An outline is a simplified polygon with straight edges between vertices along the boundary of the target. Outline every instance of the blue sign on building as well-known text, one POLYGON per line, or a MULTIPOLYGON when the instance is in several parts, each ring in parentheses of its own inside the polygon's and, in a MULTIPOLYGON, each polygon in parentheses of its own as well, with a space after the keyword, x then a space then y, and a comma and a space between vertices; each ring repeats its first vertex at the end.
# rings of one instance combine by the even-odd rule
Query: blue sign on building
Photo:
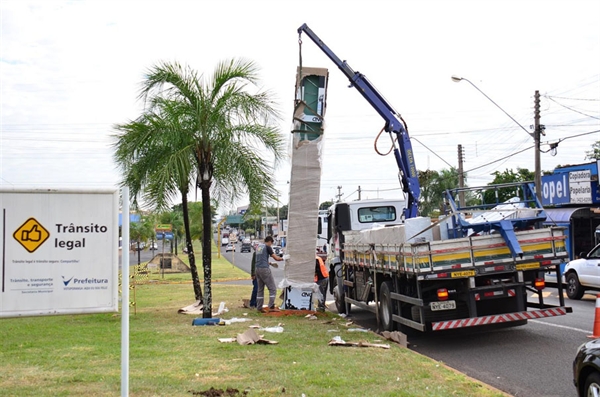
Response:
POLYGON ((557 173, 555 174, 542 176, 542 206, 549 206, 565 204, 570 204, 569 186, 568 182, 569 180, 569 173, 557 173))
POLYGON ((600 192, 598 188, 598 163, 589 163, 564 167, 556 169, 553 174, 542 176, 542 182, 541 193, 543 206, 582 205, 596 204, 600 203, 600 192))

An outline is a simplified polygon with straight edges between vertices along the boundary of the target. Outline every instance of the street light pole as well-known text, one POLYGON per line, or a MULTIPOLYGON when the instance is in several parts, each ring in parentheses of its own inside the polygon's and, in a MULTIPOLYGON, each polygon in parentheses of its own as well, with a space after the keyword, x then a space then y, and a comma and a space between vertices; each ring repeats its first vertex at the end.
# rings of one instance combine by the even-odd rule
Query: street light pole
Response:
POLYGON ((540 146, 540 132, 541 130, 539 124, 539 91, 536 91, 535 100, 535 116, 534 120, 535 124, 533 133, 531 133, 486 94, 482 91, 473 83, 469 80, 465 78, 456 76, 451 76, 452 81, 457 82, 466 81, 484 96, 505 114, 512 120, 531 137, 534 138, 535 156, 534 160, 535 164, 535 187, 537 199, 541 201, 541 169, 540 146))

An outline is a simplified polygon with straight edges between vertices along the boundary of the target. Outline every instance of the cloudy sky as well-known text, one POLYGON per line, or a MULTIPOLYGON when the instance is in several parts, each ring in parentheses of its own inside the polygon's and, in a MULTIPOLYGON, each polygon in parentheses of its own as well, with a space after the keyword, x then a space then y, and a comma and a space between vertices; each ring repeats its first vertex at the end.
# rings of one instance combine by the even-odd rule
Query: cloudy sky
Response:
MULTIPOLYGON (((102 188, 116 186, 120 178, 112 160, 112 125, 134 119, 143 107, 136 95, 145 70, 159 60, 176 61, 210 73, 218 61, 236 56, 254 60, 260 65, 263 88, 274 91, 283 119, 280 132, 289 138, 293 108, 295 72, 298 64, 298 27, 305 22, 350 66, 365 74, 407 121, 418 168, 439 170, 457 165, 457 144, 464 146, 469 186, 478 186, 491 182, 491 172, 520 167, 534 169, 533 139, 467 82, 453 83, 451 75, 466 77, 527 129, 533 124, 534 90, 541 93, 541 123, 547 127, 541 150, 548 150, 547 143, 560 142, 556 155, 542 154, 542 170, 551 170, 557 165, 585 163, 585 153, 600 136, 600 2, 596 0, 544 1, 302 1, 47 1, 1 0, 0 74, 1 84, 0 187, 102 188)), ((363 198, 397 197, 401 194, 394 157, 379 157, 373 149, 374 140, 384 122, 341 73, 307 37, 303 37, 303 65, 330 68, 322 181, 321 201, 333 198, 341 185, 344 198, 355 199, 359 184, 363 190, 363 198)), ((283 203, 287 202, 290 167, 286 161, 273 173, 283 203)), ((382 150, 390 143, 386 135, 380 142, 382 150)))

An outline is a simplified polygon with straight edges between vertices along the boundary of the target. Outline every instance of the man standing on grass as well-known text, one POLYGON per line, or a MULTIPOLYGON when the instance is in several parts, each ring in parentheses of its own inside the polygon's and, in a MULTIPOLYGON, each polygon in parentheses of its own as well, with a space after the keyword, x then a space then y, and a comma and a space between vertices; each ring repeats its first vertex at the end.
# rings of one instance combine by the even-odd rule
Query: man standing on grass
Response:
POLYGON ((256 250, 256 259, 255 272, 258 288, 256 304, 257 310, 264 312, 279 310, 275 307, 276 289, 275 282, 269 266, 269 258, 272 258, 277 261, 283 261, 283 258, 276 255, 271 247, 274 241, 271 236, 267 236, 264 241, 264 244, 259 244, 256 250), (264 289, 265 285, 269 291, 269 300, 268 309, 263 309, 264 297, 264 289))

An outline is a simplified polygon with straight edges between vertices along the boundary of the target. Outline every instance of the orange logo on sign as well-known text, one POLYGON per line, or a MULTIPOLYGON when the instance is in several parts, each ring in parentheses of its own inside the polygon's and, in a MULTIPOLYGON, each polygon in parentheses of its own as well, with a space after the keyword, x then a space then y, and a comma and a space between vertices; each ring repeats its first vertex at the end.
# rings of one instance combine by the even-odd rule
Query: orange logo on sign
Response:
POLYGON ((30 218, 14 232, 13 236, 28 252, 32 253, 36 250, 49 238, 50 234, 35 218, 30 218))

